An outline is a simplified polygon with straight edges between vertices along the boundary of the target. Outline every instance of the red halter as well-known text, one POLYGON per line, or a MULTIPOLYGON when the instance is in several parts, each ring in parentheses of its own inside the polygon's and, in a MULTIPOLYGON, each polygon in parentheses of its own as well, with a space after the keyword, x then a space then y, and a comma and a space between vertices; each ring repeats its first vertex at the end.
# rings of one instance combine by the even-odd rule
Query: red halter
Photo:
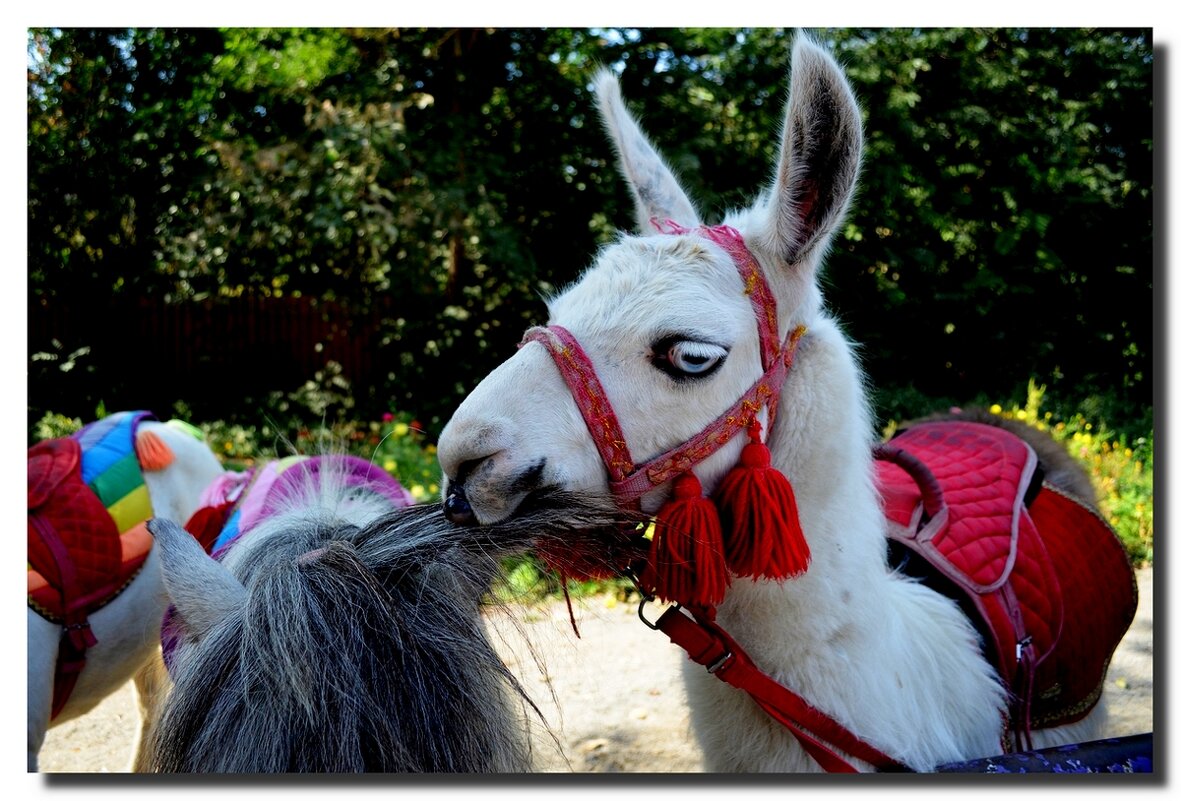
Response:
POLYGON ((677 447, 636 466, 615 413, 588 355, 569 331, 556 325, 528 329, 521 344, 537 341, 547 349, 572 394, 608 472, 610 489, 622 508, 638 508, 640 497, 655 487, 678 478, 673 500, 660 510, 657 520, 698 545, 697 553, 684 543, 677 544, 661 565, 650 565, 645 583, 657 587, 652 593, 641 587, 649 599, 654 593, 678 602, 649 627, 660 630, 721 679, 747 692, 775 719, 790 729, 804 749, 828 772, 852 772, 856 770, 839 752, 870 762, 880 770, 904 769, 895 760, 856 737, 840 724, 761 672, 714 619, 714 609, 729 583, 727 568, 740 575, 786 578, 806 569, 808 557, 789 482, 769 465, 769 454, 760 440, 759 410, 768 409, 768 431, 773 423, 780 393, 805 328, 797 326, 782 343, 777 334, 776 302, 759 263, 736 230, 726 225, 686 229, 672 221, 651 221, 663 233, 702 235, 722 247, 732 258, 742 278, 758 323, 763 374, 735 403, 698 434, 677 447), (729 525, 765 529, 762 543, 744 543, 738 553, 720 538, 718 511, 709 500, 688 497, 701 491, 690 468, 712 455, 743 430, 752 435, 739 464, 720 485, 718 493, 741 497, 719 499, 729 525), (716 566, 676 585, 661 578, 659 571, 683 563, 721 561, 723 546, 726 554, 719 579, 716 566), (769 538, 798 539, 795 552, 774 554, 769 538), (716 587, 704 595, 687 586, 699 579, 716 587), (678 604, 685 603, 694 613, 689 618, 678 604))
POLYGON ((740 233, 727 225, 686 229, 669 220, 662 224, 653 221, 662 232, 678 234, 700 234, 721 246, 735 262, 756 315, 764 374, 731 406, 702 431, 684 443, 637 466, 634 462, 612 406, 597 376, 592 362, 573 335, 562 326, 534 327, 527 331, 521 344, 537 341, 546 347, 568 386, 589 430, 608 472, 610 489, 622 507, 636 507, 640 497, 652 489, 685 473, 721 448, 740 432, 748 430, 762 407, 768 408, 768 431, 772 425, 780 391, 792 363, 796 347, 806 329, 797 326, 782 344, 777 336, 776 303, 759 263, 746 246, 740 233))

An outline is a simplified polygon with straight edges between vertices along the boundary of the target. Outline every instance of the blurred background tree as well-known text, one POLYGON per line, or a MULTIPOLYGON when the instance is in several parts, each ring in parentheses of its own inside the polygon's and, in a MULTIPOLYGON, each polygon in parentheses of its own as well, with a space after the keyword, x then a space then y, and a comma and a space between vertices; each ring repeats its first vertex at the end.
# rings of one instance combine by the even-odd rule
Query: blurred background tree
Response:
MULTIPOLYGON (((599 246, 633 224, 630 201, 594 111, 590 82, 601 63, 622 71, 623 91, 710 221, 747 201, 767 180, 778 144, 792 32, 766 29, 30 29, 28 36, 30 425, 48 410, 89 419, 98 405, 168 410, 181 401, 194 418, 229 420, 314 414, 290 399, 311 381, 340 401, 313 411, 374 420, 389 408, 410 415, 433 436, 475 382, 511 353, 524 327, 544 319, 543 296, 577 277, 599 246)), ((1151 424, 1153 337, 1153 49, 1149 29, 841 29, 816 31, 846 67, 866 118, 866 154, 857 204, 825 263, 829 304, 858 342, 883 420, 923 413, 934 404, 1024 398, 1032 377, 1061 403, 1100 405, 1099 413, 1151 424)))

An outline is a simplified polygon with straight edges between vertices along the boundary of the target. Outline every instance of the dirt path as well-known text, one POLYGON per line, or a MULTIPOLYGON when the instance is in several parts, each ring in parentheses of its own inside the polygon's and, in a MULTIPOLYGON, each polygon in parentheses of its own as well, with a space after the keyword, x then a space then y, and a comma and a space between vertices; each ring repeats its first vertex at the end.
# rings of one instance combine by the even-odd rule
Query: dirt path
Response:
MULTIPOLYGON (((636 607, 595 596, 575 603, 581 638, 574 638, 564 604, 558 602, 517 616, 516 626, 495 626, 503 635, 499 644, 505 661, 523 683, 549 722, 561 747, 536 726, 537 769, 554 772, 701 772, 701 756, 691 732, 679 672, 685 657, 661 634, 645 627, 636 617, 636 607)), ((128 684, 89 714, 51 730, 40 756, 44 772, 120 772, 128 770, 137 715, 133 688, 128 684)), ((1153 572, 1139 570, 1140 601, 1136 619, 1112 661, 1107 678, 1116 736, 1153 731, 1153 572)))

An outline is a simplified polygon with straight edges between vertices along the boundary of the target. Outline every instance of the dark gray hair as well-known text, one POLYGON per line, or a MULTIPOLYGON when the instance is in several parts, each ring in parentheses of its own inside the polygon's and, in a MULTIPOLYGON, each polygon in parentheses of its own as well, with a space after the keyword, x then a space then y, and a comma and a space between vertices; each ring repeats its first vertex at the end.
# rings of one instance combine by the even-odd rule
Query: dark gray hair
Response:
MULTIPOLYGON (((335 520, 311 508, 306 515, 289 512, 279 534, 234 565, 234 575, 245 591, 236 604, 201 631, 188 632, 171 660, 173 688, 158 710, 141 767, 160 772, 262 773, 285 772, 521 772, 530 766, 529 712, 540 714, 488 641, 480 611, 504 556, 525 551, 540 535, 557 541, 616 534, 621 521, 612 504, 543 492, 529 508, 501 524, 463 528, 447 522, 438 504, 397 509, 363 526, 335 520)), ((158 520, 154 529, 158 540, 166 538, 158 520)))

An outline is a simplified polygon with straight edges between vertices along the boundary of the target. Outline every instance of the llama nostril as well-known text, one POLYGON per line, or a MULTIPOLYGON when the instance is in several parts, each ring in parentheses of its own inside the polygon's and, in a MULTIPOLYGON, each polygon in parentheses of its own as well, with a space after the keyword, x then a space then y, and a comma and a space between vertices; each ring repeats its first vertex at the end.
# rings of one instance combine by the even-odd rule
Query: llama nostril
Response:
POLYGON ((471 475, 481 469, 488 469, 499 451, 488 455, 464 461, 457 466, 453 480, 449 481, 450 485, 443 507, 444 516, 451 522, 459 525, 468 526, 474 525, 478 522, 473 509, 466 495, 465 485, 471 475))
POLYGON ((443 512, 447 520, 458 525, 469 526, 473 525, 477 522, 473 509, 468 501, 461 485, 457 485, 448 495, 443 504, 443 512))

